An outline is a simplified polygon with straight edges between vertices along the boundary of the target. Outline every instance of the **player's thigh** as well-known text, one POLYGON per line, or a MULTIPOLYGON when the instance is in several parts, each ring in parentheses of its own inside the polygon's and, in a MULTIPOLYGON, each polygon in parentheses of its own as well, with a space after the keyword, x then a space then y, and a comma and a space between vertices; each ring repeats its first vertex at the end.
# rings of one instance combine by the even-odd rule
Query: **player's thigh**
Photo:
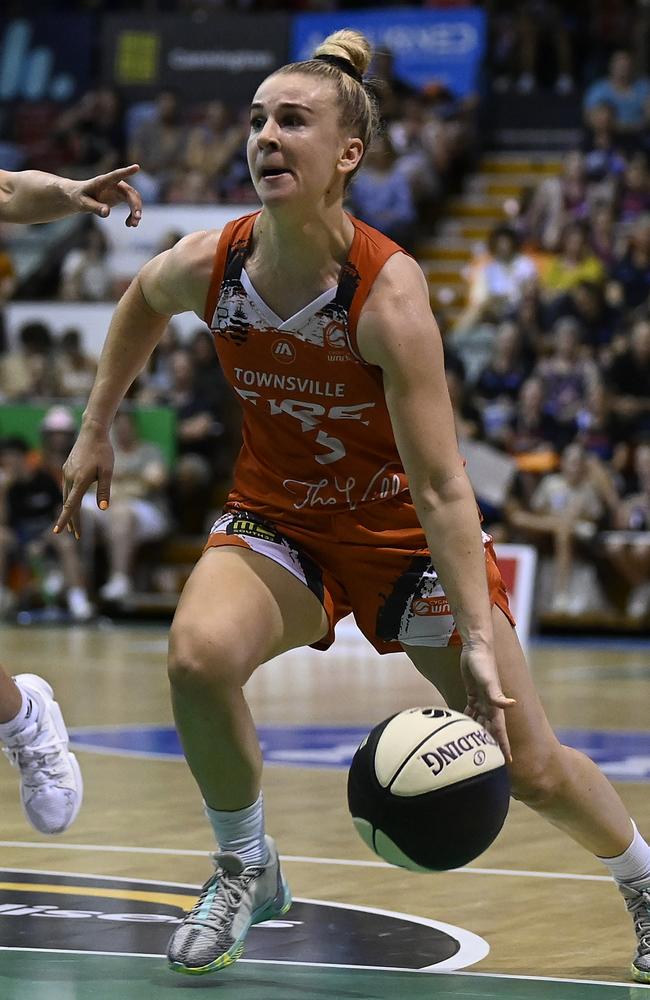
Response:
POLYGON ((170 633, 170 672, 179 680, 199 674, 243 684, 258 665, 286 650, 315 642, 327 632, 328 621, 322 604, 309 588, 282 566, 265 556, 240 546, 220 546, 206 551, 196 565, 181 595, 170 633))
MULTIPOLYGON (((558 750, 559 745, 547 718, 515 631, 501 611, 493 605, 492 612, 497 666, 504 693, 517 701, 505 711, 506 724, 513 760, 512 774, 515 780, 541 781, 545 770, 549 771, 558 750)), ((460 647, 404 647, 405 651, 419 671, 441 692, 449 707, 462 712, 466 704, 466 696, 459 667, 460 647)))

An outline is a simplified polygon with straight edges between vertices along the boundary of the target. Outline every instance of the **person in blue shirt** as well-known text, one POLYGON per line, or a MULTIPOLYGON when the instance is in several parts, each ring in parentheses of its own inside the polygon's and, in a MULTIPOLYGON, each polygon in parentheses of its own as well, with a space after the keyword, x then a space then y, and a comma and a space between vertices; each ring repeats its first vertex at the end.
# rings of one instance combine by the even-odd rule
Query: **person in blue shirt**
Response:
POLYGON ((636 77, 631 54, 624 50, 615 51, 610 59, 608 76, 594 82, 587 91, 584 101, 584 110, 587 115, 597 104, 607 103, 613 107, 616 115, 616 128, 618 132, 627 133, 641 132, 645 122, 646 107, 650 98, 650 81, 645 77, 636 77))

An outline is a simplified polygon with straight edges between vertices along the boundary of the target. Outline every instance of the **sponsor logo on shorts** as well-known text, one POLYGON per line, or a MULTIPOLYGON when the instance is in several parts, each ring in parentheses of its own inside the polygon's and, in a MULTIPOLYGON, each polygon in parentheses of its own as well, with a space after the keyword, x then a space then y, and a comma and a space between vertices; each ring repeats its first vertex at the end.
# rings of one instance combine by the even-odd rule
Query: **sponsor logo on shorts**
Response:
POLYGON ((411 609, 414 615, 425 617, 440 616, 448 616, 452 614, 447 597, 414 597, 411 604, 411 609))
POLYGON ((280 542, 281 539, 277 531, 261 522, 247 517, 243 517, 237 516, 226 526, 226 534, 233 535, 242 535, 272 542, 280 542))

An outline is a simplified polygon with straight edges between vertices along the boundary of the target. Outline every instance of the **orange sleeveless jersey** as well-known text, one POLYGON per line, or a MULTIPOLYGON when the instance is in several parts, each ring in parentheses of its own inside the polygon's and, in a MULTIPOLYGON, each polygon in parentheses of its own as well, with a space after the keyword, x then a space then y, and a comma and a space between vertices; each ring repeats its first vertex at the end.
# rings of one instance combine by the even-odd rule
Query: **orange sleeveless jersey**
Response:
POLYGON ((349 512, 364 504, 401 495, 408 501, 408 484, 397 450, 385 400, 380 369, 361 360, 356 343, 356 327, 360 312, 374 281, 386 260, 403 249, 374 229, 351 217, 356 233, 336 287, 324 293, 285 322, 271 311, 252 286, 244 269, 257 213, 227 223, 219 240, 205 314, 224 373, 243 403, 243 445, 237 461, 229 503, 284 523, 303 523, 310 514, 349 512))

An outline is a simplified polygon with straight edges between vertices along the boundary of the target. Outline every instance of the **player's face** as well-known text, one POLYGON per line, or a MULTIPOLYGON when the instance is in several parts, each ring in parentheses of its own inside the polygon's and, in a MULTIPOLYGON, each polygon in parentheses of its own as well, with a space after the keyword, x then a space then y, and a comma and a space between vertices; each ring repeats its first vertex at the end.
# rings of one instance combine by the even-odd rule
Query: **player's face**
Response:
POLYGON ((259 88, 251 106, 250 131, 247 150, 249 168, 255 188, 263 204, 277 204, 291 200, 312 204, 342 196, 344 178, 357 164, 363 152, 362 140, 349 136, 341 125, 335 89, 330 82, 306 74, 294 73, 267 78, 259 88))

